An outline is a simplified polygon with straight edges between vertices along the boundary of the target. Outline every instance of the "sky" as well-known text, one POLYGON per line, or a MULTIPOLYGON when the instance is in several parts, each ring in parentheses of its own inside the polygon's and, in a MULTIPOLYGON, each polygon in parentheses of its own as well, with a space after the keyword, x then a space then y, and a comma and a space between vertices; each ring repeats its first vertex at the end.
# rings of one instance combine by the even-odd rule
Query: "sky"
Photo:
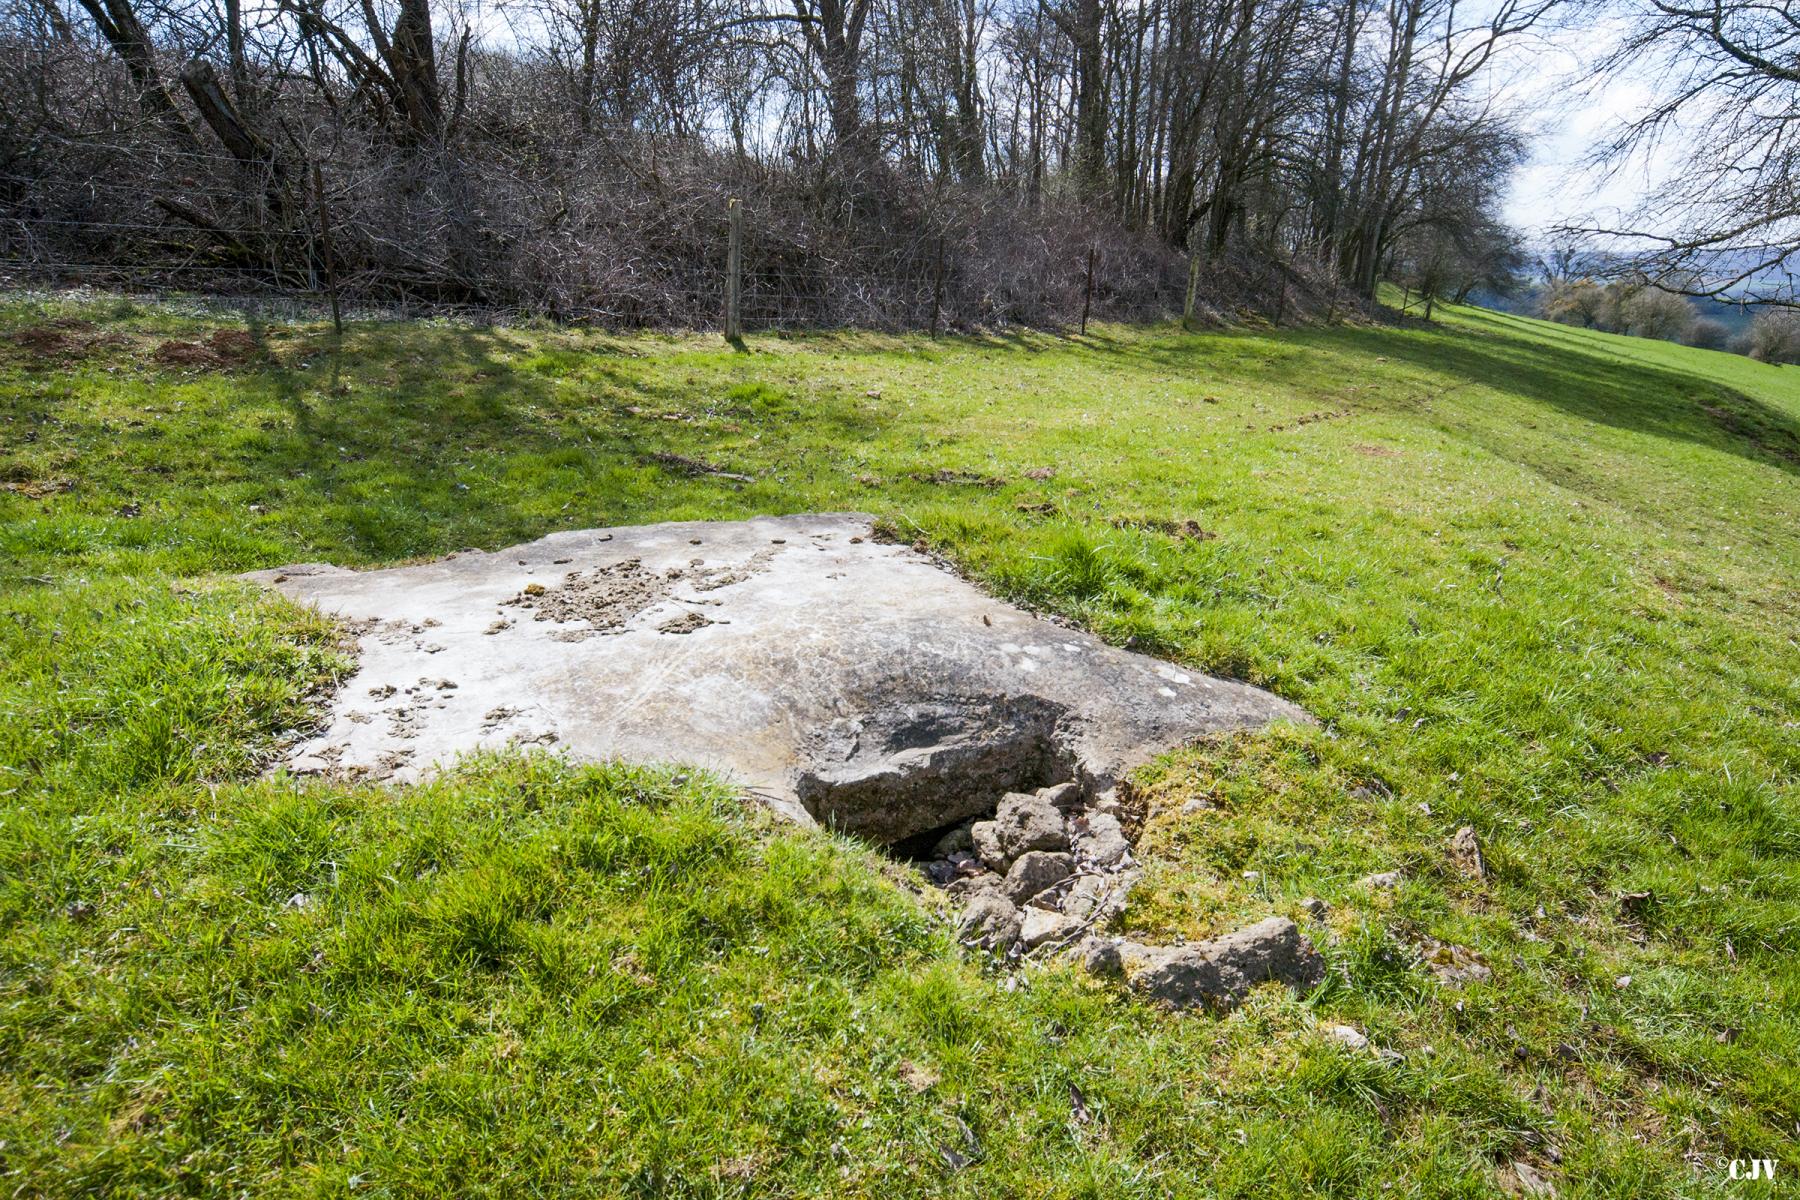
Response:
POLYGON ((1668 145, 1621 169, 1605 173, 1586 162, 1593 148, 1649 103, 1654 93, 1646 80, 1628 76, 1592 81, 1591 65, 1613 45, 1621 30, 1596 23, 1574 28, 1563 28, 1531 43, 1517 45, 1495 76, 1499 96, 1528 115, 1525 128, 1530 140, 1530 157, 1514 178, 1505 209, 1506 219, 1536 243, 1558 224, 1624 215, 1654 188, 1656 179, 1673 167, 1678 148, 1668 145))

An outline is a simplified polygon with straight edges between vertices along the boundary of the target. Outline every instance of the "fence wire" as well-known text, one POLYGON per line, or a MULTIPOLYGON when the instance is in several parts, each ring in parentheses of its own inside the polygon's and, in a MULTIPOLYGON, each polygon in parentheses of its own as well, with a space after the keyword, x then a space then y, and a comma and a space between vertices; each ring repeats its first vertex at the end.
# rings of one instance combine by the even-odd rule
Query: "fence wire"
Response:
MULTIPOLYGON (((0 277, 10 284, 342 302, 361 310, 468 311, 537 316, 614 328, 724 328, 728 320, 728 193, 714 180, 700 180, 652 201, 616 182, 564 188, 569 169, 550 182, 425 156, 405 170, 357 155, 313 152, 303 168, 277 159, 253 166, 226 155, 88 140, 11 162, 0 173, 0 277)), ((783 196, 752 193, 744 200, 738 319, 743 330, 862 327, 886 330, 951 330, 1012 324, 1074 325, 1085 313, 1142 319, 1181 310, 1187 271, 1182 257, 1126 241, 1100 245, 1069 222, 1058 228, 1029 213, 956 210, 832 226, 797 221, 783 196)))

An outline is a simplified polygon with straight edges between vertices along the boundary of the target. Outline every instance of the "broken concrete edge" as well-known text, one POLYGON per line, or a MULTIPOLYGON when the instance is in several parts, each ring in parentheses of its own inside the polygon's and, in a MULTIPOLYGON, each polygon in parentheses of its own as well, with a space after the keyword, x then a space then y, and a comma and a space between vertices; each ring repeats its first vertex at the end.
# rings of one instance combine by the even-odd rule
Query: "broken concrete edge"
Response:
MULTIPOLYGON (((1043 789, 1044 796, 1009 796, 1008 816, 1023 810, 1040 819, 1046 806, 1066 812, 1067 828, 1086 821, 1088 828, 1067 836, 1067 850, 1027 849, 1014 858, 1003 876, 989 870, 986 885, 959 892, 936 886, 930 875, 891 859, 883 862, 882 877, 951 924, 964 950, 989 957, 1010 970, 1032 963, 1067 962, 1098 978, 1122 980, 1129 992, 1164 1010, 1226 1013, 1240 1005, 1257 984, 1276 981, 1304 995, 1324 980, 1324 959, 1288 917, 1273 917, 1202 943, 1154 945, 1100 932, 1123 915, 1128 897, 1142 875, 1128 843, 1114 857, 1116 822, 1108 811, 1084 809, 1078 792, 1066 784, 1043 789)), ((750 801, 741 813, 761 834, 781 837, 795 828, 778 807, 716 772, 673 764, 642 764, 667 773, 675 787, 698 781, 750 801)), ((1029 817, 1015 823, 1023 835, 1003 845, 1047 844, 1042 832, 1029 817)), ((1482 966, 1470 970, 1461 947, 1446 947, 1458 955, 1450 961, 1477 979, 1482 966)), ((535 753, 577 766, 584 765, 561 751, 533 749, 535 753)), ((1426 964, 1447 981, 1452 977, 1428 959, 1426 964)))

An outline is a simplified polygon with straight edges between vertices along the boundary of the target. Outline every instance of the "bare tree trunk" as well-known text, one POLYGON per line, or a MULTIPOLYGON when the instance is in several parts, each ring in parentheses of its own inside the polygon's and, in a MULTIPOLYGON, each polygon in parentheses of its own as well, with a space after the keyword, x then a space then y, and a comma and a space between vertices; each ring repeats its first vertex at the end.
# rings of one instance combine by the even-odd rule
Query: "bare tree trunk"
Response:
POLYGON ((191 127, 176 107, 157 70, 151 37, 127 0, 79 0, 102 35, 124 64, 139 94, 139 102, 147 116, 159 124, 182 149, 198 150, 198 142, 191 127))

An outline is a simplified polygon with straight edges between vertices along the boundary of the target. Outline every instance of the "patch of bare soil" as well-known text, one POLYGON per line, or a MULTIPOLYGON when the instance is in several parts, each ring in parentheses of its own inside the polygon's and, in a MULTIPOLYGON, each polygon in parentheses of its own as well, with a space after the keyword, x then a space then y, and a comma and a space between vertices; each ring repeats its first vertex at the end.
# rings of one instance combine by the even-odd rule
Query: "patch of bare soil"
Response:
POLYGON ((19 330, 10 335, 11 343, 33 358, 59 360, 77 359, 100 351, 130 346, 130 339, 121 333, 97 331, 91 322, 78 318, 64 316, 19 330))
POLYGON ((242 330, 216 330, 201 342, 170 339, 157 346, 152 355, 156 362, 166 366, 208 369, 226 369, 247 365, 263 357, 263 351, 252 334, 242 330))
POLYGON ((1161 533, 1178 539, 1198 542, 1217 539, 1218 534, 1204 529, 1196 520, 1145 516, 1112 517, 1109 522, 1117 529, 1141 529, 1161 533))
POLYGON ((64 479, 34 480, 12 481, 0 483, 0 490, 19 495, 29 499, 41 499, 49 496, 73 491, 76 486, 74 480, 64 479))
POLYGON ((732 471, 724 467, 701 460, 671 453, 656 453, 649 456, 650 460, 667 467, 695 476, 708 475, 740 482, 753 482, 754 478, 750 475, 732 471))
POLYGON ((68 331, 48 325, 39 325, 20 330, 13 334, 11 339, 14 344, 39 357, 63 357, 75 344, 75 340, 68 331))
POLYGON ((1275 424, 1268 427, 1270 432, 1283 432, 1325 421, 1349 418, 1352 414, 1349 409, 1321 411, 1304 414, 1288 422, 1275 424))
POLYGON ((910 474, 910 478, 923 483, 952 486, 959 485, 992 488, 1003 486, 1005 481, 999 478, 981 475, 977 473, 941 468, 932 473, 916 472, 910 474))

